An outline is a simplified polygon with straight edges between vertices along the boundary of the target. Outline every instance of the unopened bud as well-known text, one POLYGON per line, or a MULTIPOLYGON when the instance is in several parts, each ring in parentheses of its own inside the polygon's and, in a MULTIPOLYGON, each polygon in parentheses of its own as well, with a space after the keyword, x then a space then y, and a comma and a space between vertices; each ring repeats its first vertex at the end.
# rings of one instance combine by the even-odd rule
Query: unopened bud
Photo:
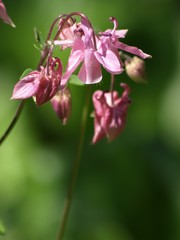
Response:
POLYGON ((126 60, 125 63, 126 72, 129 77, 133 80, 138 83, 147 83, 145 71, 145 62, 141 59, 136 56, 130 59, 131 60, 126 60))
POLYGON ((56 114, 60 120, 62 120, 63 125, 65 125, 70 116, 71 112, 72 105, 70 88, 66 87, 63 89, 58 91, 55 96, 51 99, 52 106, 56 114))

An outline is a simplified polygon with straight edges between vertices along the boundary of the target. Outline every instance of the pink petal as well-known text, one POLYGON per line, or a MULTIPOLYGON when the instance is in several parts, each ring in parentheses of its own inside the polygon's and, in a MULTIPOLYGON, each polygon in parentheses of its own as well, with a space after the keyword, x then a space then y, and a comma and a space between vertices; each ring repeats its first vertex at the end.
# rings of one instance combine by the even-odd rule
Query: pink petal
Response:
POLYGON ((69 57, 67 66, 66 71, 62 77, 61 84, 62 88, 65 85, 72 73, 76 70, 79 65, 83 60, 84 56, 83 51, 84 50, 83 41, 80 39, 76 39, 74 44, 73 48, 69 57))
POLYGON ((99 63, 94 55, 94 51, 89 49, 88 48, 85 52, 84 62, 82 66, 78 75, 79 79, 83 81, 86 84, 94 84, 100 82, 102 78, 102 75, 100 63, 99 63))
POLYGON ((141 50, 136 47, 132 46, 129 46, 121 42, 116 42, 115 45, 116 47, 122 50, 136 55, 144 59, 147 58, 151 58, 151 55, 149 55, 145 53, 141 50))
POLYGON ((37 71, 35 71, 26 76, 22 79, 15 85, 11 99, 26 99, 35 95, 38 88, 38 85, 35 80, 38 78, 39 74, 39 72, 37 71))
POLYGON ((65 46, 65 48, 68 47, 72 47, 74 40, 68 39, 64 39, 66 40, 56 40, 52 42, 53 41, 48 41, 49 44, 53 44, 52 43, 55 45, 58 45, 64 48, 65 46))
POLYGON ((117 49, 110 47, 104 52, 106 53, 101 54, 99 51, 95 52, 95 55, 97 59, 103 66, 107 71, 113 74, 118 74, 122 73, 123 69, 121 63, 121 62, 117 49))
POLYGON ((107 135, 105 133, 104 131, 101 126, 101 125, 98 121, 96 117, 94 120, 94 135, 92 140, 92 144, 95 144, 107 135))
POLYGON ((124 30, 115 30, 115 36, 118 38, 125 38, 126 35, 128 31, 127 29, 122 29, 124 30))
POLYGON ((13 27, 15 27, 15 25, 10 18, 7 13, 5 6, 2 1, 3 0, 0 0, 0 18, 6 23, 12 26, 13 27))

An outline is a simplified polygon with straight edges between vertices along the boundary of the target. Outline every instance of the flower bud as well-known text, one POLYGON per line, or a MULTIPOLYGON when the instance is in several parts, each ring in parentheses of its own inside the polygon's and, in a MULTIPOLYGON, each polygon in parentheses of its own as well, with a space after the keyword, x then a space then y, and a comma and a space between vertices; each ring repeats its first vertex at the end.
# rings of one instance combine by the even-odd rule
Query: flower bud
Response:
POLYGON ((65 125, 70 116, 71 112, 72 105, 70 88, 66 87, 63 89, 58 91, 55 96, 51 99, 52 106, 56 114, 60 120, 62 120, 63 125, 65 125))
POLYGON ((136 56, 135 56, 129 60, 126 60, 125 63, 126 72, 129 77, 134 81, 137 83, 147 83, 145 75, 145 64, 143 60, 136 56))

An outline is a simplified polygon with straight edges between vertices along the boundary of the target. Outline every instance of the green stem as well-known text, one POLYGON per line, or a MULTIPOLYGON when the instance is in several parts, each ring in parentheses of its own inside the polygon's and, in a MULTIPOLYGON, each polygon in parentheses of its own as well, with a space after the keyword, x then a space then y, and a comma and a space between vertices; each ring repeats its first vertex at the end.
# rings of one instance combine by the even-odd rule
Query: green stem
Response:
POLYGON ((17 110, 14 116, 14 117, 11 122, 7 129, 0 139, 0 145, 4 142, 7 137, 14 127, 20 116, 24 106, 25 100, 24 100, 22 101, 21 101, 17 110))
POLYGON ((86 98, 82 113, 81 125, 80 129, 81 129, 79 141, 78 145, 77 150, 76 156, 73 163, 72 172, 70 183, 68 189, 67 196, 65 202, 62 218, 62 220, 57 238, 57 240, 62 240, 64 235, 65 229, 67 225, 67 222, 70 210, 72 204, 73 196, 74 191, 78 173, 82 152, 84 140, 86 127, 88 114, 89 105, 90 95, 91 94, 90 87, 87 88, 89 88, 87 94, 86 93, 86 98))
POLYGON ((115 75, 111 74, 111 80, 110 87, 111 99, 111 103, 113 107, 114 104, 113 94, 114 86, 114 76, 115 75))

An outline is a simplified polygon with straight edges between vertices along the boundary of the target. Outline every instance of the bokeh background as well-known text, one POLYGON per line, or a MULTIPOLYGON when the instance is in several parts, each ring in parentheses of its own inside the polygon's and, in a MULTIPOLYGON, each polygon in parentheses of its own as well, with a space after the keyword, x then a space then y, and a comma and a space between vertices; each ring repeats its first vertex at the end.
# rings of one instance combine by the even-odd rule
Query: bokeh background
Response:
MULTIPOLYGON (((108 144, 105 139, 94 146, 90 145, 93 134, 93 121, 90 117, 88 121, 82 158, 72 207, 64 240, 180 240, 180 87, 180 18, 178 1, 172 0, 110 0, 94 0, 88 1, 65 0, 33 0, 29 1, 17 0, 4 0, 9 14, 17 27, 14 29, 0 21, 0 135, 4 132, 12 118, 18 105, 17 101, 9 101, 14 86, 24 70, 29 67, 35 69, 39 59, 39 52, 34 46, 35 41, 33 30, 35 26, 45 38, 51 23, 57 15, 74 11, 81 11, 88 16, 97 30, 104 30, 113 26, 108 20, 109 16, 115 16, 119 22, 119 29, 129 29, 125 42, 130 45, 135 45, 154 57, 150 60, 145 61, 149 83, 145 85, 139 85, 131 81, 124 73, 116 78, 116 86, 120 92, 119 84, 122 80, 131 86, 131 97, 133 102, 129 109, 127 125, 122 134, 113 142, 108 144)), ((6 226, 6 235, 0 236, 1 240, 37 240, 42 239, 46 240, 55 239, 58 230, 65 197, 70 177, 72 162, 75 156, 80 129, 80 123, 82 108, 85 96, 84 87, 71 86, 73 105, 72 115, 67 126, 63 126, 56 117, 49 103, 37 109, 32 100, 28 100, 21 117, 11 134, 0 148, 0 221, 6 226)), ((93 87, 93 91, 100 88, 107 89, 109 84, 109 75, 104 73, 104 78, 102 83, 93 87)), ((67 56, 62 56, 63 61, 67 56)), ((92 112, 92 104, 89 111, 92 112)))

